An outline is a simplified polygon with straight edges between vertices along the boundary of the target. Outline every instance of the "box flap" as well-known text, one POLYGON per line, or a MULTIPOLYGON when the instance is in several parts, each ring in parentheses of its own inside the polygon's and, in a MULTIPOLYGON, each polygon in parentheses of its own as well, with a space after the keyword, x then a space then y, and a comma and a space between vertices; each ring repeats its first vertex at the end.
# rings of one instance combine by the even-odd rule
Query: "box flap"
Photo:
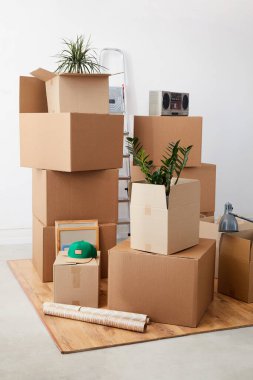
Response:
POLYGON ((64 76, 73 76, 90 77, 94 77, 105 78, 110 76, 112 74, 96 73, 66 73, 68 72, 64 73, 65 72, 61 73, 57 73, 57 75, 64 76))
POLYGON ((45 82, 53 78, 59 74, 55 73, 54 73, 44 69, 40 68, 38 68, 38 69, 31 72, 31 76, 32 75, 37 78, 45 82))
POLYGON ((97 251, 97 257, 96 259, 92 259, 89 261, 85 263, 71 262, 66 261, 67 255, 66 253, 61 251, 56 257, 54 264, 55 265, 72 265, 70 266, 76 265, 80 265, 99 266, 100 256, 100 251, 97 251))
POLYGON ((167 198, 165 192, 165 185, 159 185, 149 184, 144 181, 137 182, 132 183, 131 195, 131 205, 134 206, 146 208, 152 208, 167 209, 167 198))

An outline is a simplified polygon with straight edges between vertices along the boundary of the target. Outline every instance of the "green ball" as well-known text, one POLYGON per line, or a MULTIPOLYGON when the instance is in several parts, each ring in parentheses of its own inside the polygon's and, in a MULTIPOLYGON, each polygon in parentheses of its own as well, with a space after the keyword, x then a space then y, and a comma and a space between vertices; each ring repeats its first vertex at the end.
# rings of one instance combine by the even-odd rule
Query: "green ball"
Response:
POLYGON ((91 243, 81 240, 83 241, 78 241, 71 244, 68 250, 68 257, 77 259, 96 258, 97 256, 97 251, 95 247, 91 243), (78 253, 75 251, 79 251, 78 253))

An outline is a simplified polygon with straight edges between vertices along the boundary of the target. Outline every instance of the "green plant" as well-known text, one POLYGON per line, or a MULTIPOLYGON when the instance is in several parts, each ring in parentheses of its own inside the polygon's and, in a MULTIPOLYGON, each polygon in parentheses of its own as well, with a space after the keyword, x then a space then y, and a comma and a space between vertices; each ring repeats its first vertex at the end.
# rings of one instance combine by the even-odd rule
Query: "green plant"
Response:
POLYGON ((139 166, 142 172, 144 173, 146 182, 153 184, 165 185, 166 191, 166 195, 169 195, 172 177, 177 177, 174 184, 176 185, 183 169, 187 162, 188 158, 192 145, 185 148, 179 145, 180 143, 180 139, 175 143, 169 143, 161 160, 162 166, 156 170, 153 164, 153 161, 149 159, 149 155, 145 151, 143 147, 140 143, 138 137, 127 137, 127 147, 129 154, 133 155, 133 160, 134 164, 139 166))
POLYGON ((97 59, 95 50, 90 46, 90 37, 86 43, 84 37, 81 35, 76 37, 76 40, 67 40, 63 39, 64 49, 58 54, 55 56, 60 59, 57 62, 58 66, 56 70, 57 72, 80 73, 100 73, 101 69, 105 68, 99 64, 97 59))

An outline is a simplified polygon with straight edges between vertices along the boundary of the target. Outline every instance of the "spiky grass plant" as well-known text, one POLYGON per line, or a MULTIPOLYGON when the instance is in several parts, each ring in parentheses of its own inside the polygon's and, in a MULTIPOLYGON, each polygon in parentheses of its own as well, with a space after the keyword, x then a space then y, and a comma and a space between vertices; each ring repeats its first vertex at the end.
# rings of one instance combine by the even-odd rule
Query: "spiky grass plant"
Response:
POLYGON ((162 166, 156 170, 153 164, 153 161, 149 159, 149 155, 145 151, 143 147, 140 143, 138 137, 127 137, 127 147, 129 154, 133 155, 133 160, 134 164, 139 166, 142 172, 144 173, 146 182, 148 183, 155 184, 164 185, 166 189, 166 195, 169 195, 172 177, 177 177, 174 184, 176 185, 183 169, 187 163, 189 154, 192 147, 192 145, 185 148, 179 145, 180 143, 180 139, 175 143, 169 143, 161 160, 162 166))
POLYGON ((77 35, 76 40, 67 40, 63 39, 64 49, 58 54, 55 56, 59 59, 57 62, 58 66, 56 70, 57 72, 80 73, 100 73, 102 69, 106 69, 99 64, 96 55, 95 49, 90 46, 90 36, 86 43, 83 35, 77 35))

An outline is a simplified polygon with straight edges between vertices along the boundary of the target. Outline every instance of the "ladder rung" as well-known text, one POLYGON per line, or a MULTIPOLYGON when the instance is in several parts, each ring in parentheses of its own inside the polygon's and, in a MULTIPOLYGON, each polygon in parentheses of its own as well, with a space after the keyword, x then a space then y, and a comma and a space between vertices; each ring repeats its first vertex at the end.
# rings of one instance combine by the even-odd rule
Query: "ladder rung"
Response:
POLYGON ((117 224, 120 225, 126 225, 130 224, 130 221, 126 219, 119 219, 117 224))
POLYGON ((130 156, 130 154, 125 154, 124 153, 123 158, 129 158, 130 156))
POLYGON ((117 200, 119 201, 117 202, 122 203, 128 203, 130 201, 129 198, 121 198, 117 200))
POLYGON ((131 180, 131 177, 129 176, 121 176, 117 179, 122 180, 131 180))
POLYGON ((129 134, 129 132, 125 131, 124 132, 124 136, 128 136, 129 134))

